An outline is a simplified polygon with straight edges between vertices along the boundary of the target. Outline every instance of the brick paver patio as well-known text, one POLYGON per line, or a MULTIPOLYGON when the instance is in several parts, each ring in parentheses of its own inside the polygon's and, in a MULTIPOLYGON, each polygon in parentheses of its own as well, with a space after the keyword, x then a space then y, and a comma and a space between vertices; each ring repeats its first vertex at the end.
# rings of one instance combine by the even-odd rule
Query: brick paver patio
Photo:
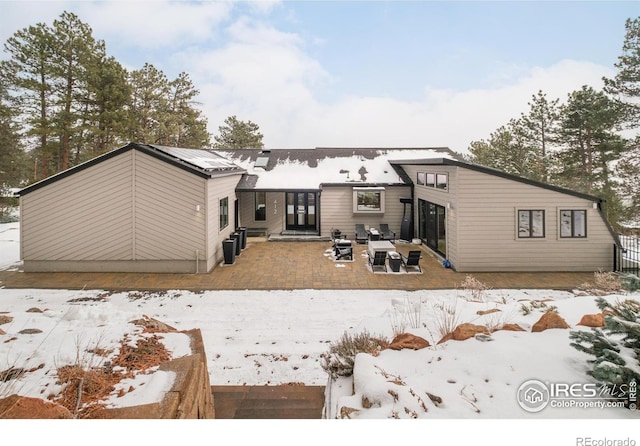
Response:
MULTIPOLYGON (((422 274, 373 273, 368 268, 365 245, 355 245, 354 262, 333 262, 324 252, 331 247, 330 242, 275 242, 251 241, 232 265, 219 265, 208 274, 87 273, 26 273, 19 271, 0 271, 0 286, 7 288, 97 289, 112 290, 163 290, 174 289, 197 290, 218 290, 321 289, 450 289, 459 287, 466 275, 443 268, 439 261, 423 248, 422 274)), ((594 280, 592 273, 546 272, 542 273, 472 273, 474 277, 492 288, 528 288, 573 289, 585 282, 594 280)), ((405 254, 411 249, 417 249, 416 245, 397 243, 396 250, 405 254)))

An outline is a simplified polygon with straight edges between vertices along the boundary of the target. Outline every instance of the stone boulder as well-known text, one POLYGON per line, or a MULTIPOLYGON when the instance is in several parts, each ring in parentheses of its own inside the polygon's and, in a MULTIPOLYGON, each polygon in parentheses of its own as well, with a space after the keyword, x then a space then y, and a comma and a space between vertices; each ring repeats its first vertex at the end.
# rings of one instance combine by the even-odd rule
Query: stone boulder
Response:
POLYGON ((504 324, 502 327, 498 328, 498 330, 513 331, 524 331, 526 330, 517 324, 509 323, 508 324, 504 324))
POLYGON ((70 411, 61 405, 36 398, 24 397, 14 394, 6 398, 0 400, 0 419, 72 419, 73 417, 70 411))
POLYGON ((604 313, 599 313, 597 314, 587 314, 582 317, 578 324, 579 325, 590 327, 604 327, 605 323, 604 322, 604 313))
POLYGON ((455 340, 460 341, 468 339, 473 337, 477 334, 480 333, 488 335, 490 334, 486 326, 472 324, 470 323, 464 323, 457 326, 452 333, 446 335, 437 343, 440 344, 449 340, 455 340))
POLYGON ((497 312, 501 312, 501 310, 497 308, 492 308, 494 309, 484 310, 479 310, 475 313, 478 315, 484 315, 491 314, 497 312))
POLYGON ((13 321, 13 317, 2 314, 0 314, 0 325, 6 324, 9 323, 13 321))
POLYGON ((430 346, 429 342, 423 338, 407 333, 404 333, 397 335, 387 347, 387 349, 398 350, 406 349, 417 350, 425 348, 430 346))
POLYGON ((540 319, 534 324, 531 331, 534 332, 541 332, 548 329, 566 329, 571 327, 567 323, 557 312, 553 311, 549 311, 544 313, 540 319))

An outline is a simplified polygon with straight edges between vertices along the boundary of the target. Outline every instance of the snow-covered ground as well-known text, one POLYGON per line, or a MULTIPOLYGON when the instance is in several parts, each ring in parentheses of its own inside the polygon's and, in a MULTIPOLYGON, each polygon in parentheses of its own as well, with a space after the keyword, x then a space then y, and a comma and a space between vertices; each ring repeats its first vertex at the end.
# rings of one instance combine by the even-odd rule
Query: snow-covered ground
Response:
MULTIPOLYGON (((329 382, 320 357, 345 333, 367 332, 392 338, 400 330, 426 338, 433 346, 422 350, 382 351, 378 356, 358 355, 354 380, 343 378, 329 386, 331 418, 339 415, 341 407, 356 408, 351 421, 279 422, 275 420, 240 422, 218 420, 181 425, 146 421, 122 421, 95 428, 93 422, 82 421, 75 429, 92 436, 92 443, 151 441, 162 444, 177 444, 200 435, 239 442, 250 441, 271 444, 350 442, 378 444, 409 441, 442 444, 552 444, 590 444, 575 439, 581 436, 594 441, 631 438, 640 443, 637 427, 640 413, 621 408, 547 408, 535 413, 523 409, 518 402, 519 389, 524 382, 589 385, 587 356, 569 345, 569 331, 589 329, 577 325, 582 315, 598 312, 594 297, 550 290, 490 290, 477 297, 465 290, 383 291, 330 291, 326 290, 272 291, 210 291, 199 293, 177 290, 159 293, 52 290, 18 290, 0 288, 0 313, 13 317, 11 323, 0 325, 7 335, 0 335, 0 371, 10 367, 42 367, 20 382, 0 383, 0 395, 15 392, 36 397, 56 390, 55 375, 50 372, 62 363, 75 361, 78 351, 97 344, 108 346, 136 328, 128 321, 148 315, 181 330, 200 328, 204 339, 211 383, 259 385, 298 382, 320 386, 329 382), (445 312, 459 323, 467 322, 492 327, 508 323, 519 324, 525 332, 499 331, 484 343, 475 338, 436 345, 445 312), (533 333, 529 331, 545 309, 553 306, 572 328, 533 333), (371 409, 362 409, 362 395, 377 400, 371 409), (41 334, 18 334, 28 328, 41 329, 41 334), (421 418, 404 424, 388 418, 421 418), (427 392, 442 399, 438 405, 426 397, 427 392), (492 309, 501 310, 484 316, 477 313, 492 309), (37 307, 42 313, 26 312, 37 307)), ((0 421, 8 435, 35 435, 41 442, 50 441, 53 435, 65 436, 65 443, 86 441, 82 434, 69 434, 69 424, 43 421, 36 423, 0 421)), ((13 268, 18 263, 13 245, 17 227, 0 224, 0 265, 13 268)), ((165 341, 176 357, 186 353, 180 336, 169 337, 165 341)), ((149 382, 147 397, 159 396, 170 383, 170 377, 162 377, 159 386, 149 382)), ((640 300, 640 294, 607 296, 612 301, 625 298, 640 300)))

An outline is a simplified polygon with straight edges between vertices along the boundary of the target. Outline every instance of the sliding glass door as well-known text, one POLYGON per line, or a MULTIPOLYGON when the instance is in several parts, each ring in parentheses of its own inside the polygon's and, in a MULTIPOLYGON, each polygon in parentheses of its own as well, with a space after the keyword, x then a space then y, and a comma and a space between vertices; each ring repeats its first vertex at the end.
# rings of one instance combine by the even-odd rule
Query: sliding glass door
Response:
POLYGON ((442 206, 420 199, 419 202, 419 236, 427 246, 446 258, 446 208, 442 206))

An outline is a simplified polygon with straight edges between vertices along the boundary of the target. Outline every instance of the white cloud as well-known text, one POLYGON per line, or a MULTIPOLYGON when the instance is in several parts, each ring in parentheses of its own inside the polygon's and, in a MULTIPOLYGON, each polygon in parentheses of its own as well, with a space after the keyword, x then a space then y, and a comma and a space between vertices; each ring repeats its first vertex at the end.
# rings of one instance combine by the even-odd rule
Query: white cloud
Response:
POLYGON ((214 134, 226 116, 234 114, 244 120, 250 119, 259 125, 269 148, 303 148, 319 146, 416 147, 446 146, 464 153, 471 141, 487 138, 491 132, 528 109, 527 103, 538 90, 545 92, 548 98, 564 100, 568 93, 586 84, 601 88, 603 75, 612 76, 611 69, 588 62, 565 60, 548 67, 536 67, 527 70, 518 69, 523 73, 509 83, 502 81, 499 86, 464 91, 431 89, 427 87, 410 101, 378 96, 348 96, 331 103, 324 101, 319 91, 331 87, 331 73, 327 73, 319 63, 307 55, 299 37, 242 19, 230 28, 231 40, 228 45, 201 55, 194 68, 211 130, 214 134))

